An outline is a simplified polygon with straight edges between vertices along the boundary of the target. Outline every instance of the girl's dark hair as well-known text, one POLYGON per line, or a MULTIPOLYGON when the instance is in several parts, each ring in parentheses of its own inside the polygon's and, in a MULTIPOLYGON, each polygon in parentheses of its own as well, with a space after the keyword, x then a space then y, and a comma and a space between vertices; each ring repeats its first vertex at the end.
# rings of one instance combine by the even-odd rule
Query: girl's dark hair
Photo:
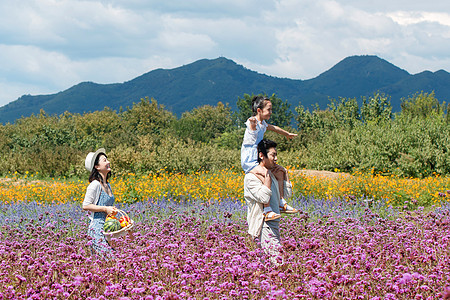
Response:
POLYGON ((257 160, 259 164, 262 160, 259 156, 259 153, 262 153, 264 157, 268 157, 267 151, 272 148, 276 148, 277 144, 277 143, 271 140, 263 139, 258 143, 257 148, 258 155, 257 160))
MULTIPOLYGON (((103 180, 103 178, 99 172, 95 167, 96 166, 99 164, 99 159, 101 155, 103 155, 107 158, 106 154, 102 153, 99 153, 96 158, 94 164, 94 166, 90 174, 89 178, 89 182, 96 180, 102 183, 104 183, 103 180)), ((107 176, 106 177, 106 183, 108 183, 108 179, 110 178, 111 172, 108 172, 107 176)))
POLYGON ((253 96, 252 101, 252 110, 253 116, 256 116, 257 114, 257 108, 262 109, 265 107, 266 103, 266 101, 270 101, 270 99, 264 96, 258 95, 260 96, 253 96))

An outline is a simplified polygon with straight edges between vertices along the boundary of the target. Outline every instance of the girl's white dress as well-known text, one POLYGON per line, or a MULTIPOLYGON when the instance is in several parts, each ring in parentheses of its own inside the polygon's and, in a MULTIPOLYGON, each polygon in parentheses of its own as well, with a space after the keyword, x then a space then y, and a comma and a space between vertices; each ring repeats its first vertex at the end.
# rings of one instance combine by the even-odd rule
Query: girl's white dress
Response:
POLYGON ((243 169, 246 174, 258 165, 257 158, 257 147, 258 143, 262 140, 267 129, 268 125, 264 119, 262 122, 257 121, 256 130, 250 130, 250 122, 251 121, 247 120, 246 125, 247 126, 244 135, 244 137, 241 149, 241 165, 243 169))

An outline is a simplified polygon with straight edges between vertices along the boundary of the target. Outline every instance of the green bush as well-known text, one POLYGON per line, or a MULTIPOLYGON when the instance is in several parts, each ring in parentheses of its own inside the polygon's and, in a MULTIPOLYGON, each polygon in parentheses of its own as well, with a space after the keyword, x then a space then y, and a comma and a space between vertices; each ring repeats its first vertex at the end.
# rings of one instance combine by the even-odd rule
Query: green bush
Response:
MULTIPOLYGON (((44 177, 76 177, 85 176, 84 159, 87 153, 102 147, 107 149, 115 174, 145 174, 165 171, 187 173, 198 171, 216 171, 226 168, 233 168, 240 171, 240 149, 245 128, 235 120, 248 118, 249 95, 238 101, 242 111, 233 113, 229 107, 220 103, 216 106, 204 106, 185 113, 179 120, 153 99, 145 98, 131 107, 117 112, 108 108, 83 115, 66 113, 59 116, 51 116, 42 111, 37 115, 17 120, 15 124, 0 125, 0 174, 32 172, 44 177)), ((340 98, 331 102, 327 109, 322 110, 317 106, 310 111, 300 105, 296 108, 298 129, 282 126, 288 131, 298 133, 298 137, 291 140, 269 131, 264 136, 278 142, 279 164, 299 168, 350 171, 356 169, 410 177, 425 177, 434 173, 443 175, 450 174, 450 127, 447 104, 438 102, 432 94, 419 93, 403 100, 401 112, 393 116, 388 96, 378 94, 362 99, 360 108, 356 99, 340 98)), ((278 107, 278 122, 285 124, 288 118, 282 118, 287 106, 273 94, 274 108, 278 107)))
POLYGON ((219 148, 215 145, 208 145, 196 142, 191 140, 186 142, 173 136, 167 136, 158 146, 148 136, 142 138, 138 147, 133 148, 122 145, 110 151, 110 155, 114 168, 116 174, 136 173, 141 174, 165 172, 178 173, 191 173, 197 171, 218 171, 225 168, 240 168, 240 151, 219 148))
POLYGON ((316 169, 350 171, 355 168, 361 170, 369 171, 373 168, 376 173, 391 173, 408 177, 422 177, 431 175, 435 173, 444 175, 450 172, 449 156, 450 140, 450 128, 443 119, 422 119, 406 122, 399 119, 389 122, 361 124, 351 130, 332 130, 321 142, 311 143, 308 148, 309 155, 307 163, 308 167, 316 169))
POLYGON ((208 105, 192 109, 192 111, 183 113, 180 119, 174 122, 174 127, 178 137, 186 141, 191 140, 208 143, 214 139, 219 137, 221 134, 230 130, 232 126, 231 109, 220 102, 215 107, 208 105))

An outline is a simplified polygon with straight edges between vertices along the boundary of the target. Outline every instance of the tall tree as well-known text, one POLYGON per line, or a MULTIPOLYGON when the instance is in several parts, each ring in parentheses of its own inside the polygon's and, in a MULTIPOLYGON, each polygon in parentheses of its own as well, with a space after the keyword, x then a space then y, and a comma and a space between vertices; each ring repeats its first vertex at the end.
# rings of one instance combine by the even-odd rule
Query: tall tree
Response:
POLYGON ((401 115, 404 116, 426 118, 441 115, 443 114, 445 104, 442 104, 442 106, 436 98, 434 92, 428 93, 420 92, 422 93, 417 93, 410 97, 402 99, 401 108, 401 115))
POLYGON ((374 93, 370 98, 363 97, 363 101, 361 109, 361 118, 363 122, 373 121, 377 123, 381 121, 386 121, 392 119, 392 108, 389 97, 383 94, 378 93, 374 93))
POLYGON ((298 124, 298 128, 305 132, 315 131, 320 130, 326 132, 328 132, 338 126, 338 121, 335 113, 329 108, 325 110, 321 110, 317 102, 313 107, 312 105, 312 110, 308 109, 305 109, 303 105, 300 103, 295 109, 297 115, 295 118, 298 124))
POLYGON ((231 109, 228 105, 218 102, 217 106, 206 105, 193 109, 192 111, 183 113, 180 119, 175 122, 175 130, 180 137, 184 139, 190 139, 202 142, 209 142, 213 139, 218 137, 221 134, 229 130, 232 124, 231 109))
POLYGON ((123 112, 122 116, 124 124, 130 133, 145 134, 151 133, 158 134, 170 127, 171 124, 175 119, 174 115, 169 111, 165 109, 164 105, 159 105, 155 99, 149 99, 149 97, 145 97, 138 103, 134 103, 132 107, 123 112))
POLYGON ((331 99, 330 103, 328 106, 330 110, 335 116, 339 123, 343 126, 347 126, 352 129, 360 120, 359 107, 356 98, 347 98, 339 97, 339 100, 331 99))

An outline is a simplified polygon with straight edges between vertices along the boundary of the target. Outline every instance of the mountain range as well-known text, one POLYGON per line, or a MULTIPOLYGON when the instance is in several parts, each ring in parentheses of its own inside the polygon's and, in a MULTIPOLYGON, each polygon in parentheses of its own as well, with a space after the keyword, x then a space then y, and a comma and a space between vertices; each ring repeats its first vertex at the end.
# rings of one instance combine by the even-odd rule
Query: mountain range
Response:
POLYGON ((104 109, 105 106, 117 110, 128 107, 146 97, 154 98, 167 109, 179 116, 184 112, 206 104, 215 105, 220 101, 228 104, 235 110, 237 99, 245 94, 255 94, 264 93, 270 96, 274 93, 283 100, 287 100, 293 109, 301 103, 306 109, 317 103, 321 108, 326 108, 330 98, 348 97, 360 100, 361 96, 369 96, 376 92, 382 92, 391 97, 391 103, 395 112, 400 110, 401 99, 412 95, 417 92, 435 92, 436 98, 440 101, 450 98, 450 74, 442 69, 436 72, 425 71, 414 75, 376 56, 365 55, 347 57, 328 70, 314 78, 306 80, 273 77, 250 70, 226 58, 204 59, 172 69, 156 69, 124 83, 102 84, 83 82, 59 93, 47 95, 25 95, 0 108, 0 123, 13 122, 20 117, 38 113, 42 109, 48 114, 60 114, 66 111, 74 113, 82 113, 104 109))

